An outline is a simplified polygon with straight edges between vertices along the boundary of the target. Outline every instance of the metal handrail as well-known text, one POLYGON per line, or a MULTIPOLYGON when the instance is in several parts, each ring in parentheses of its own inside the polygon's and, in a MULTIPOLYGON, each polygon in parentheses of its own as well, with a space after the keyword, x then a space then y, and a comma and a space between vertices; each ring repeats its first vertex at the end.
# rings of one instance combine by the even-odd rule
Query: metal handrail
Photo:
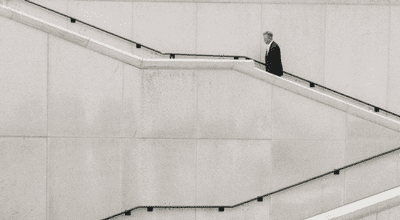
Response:
POLYGON ((137 209, 146 209, 149 211, 153 211, 154 208, 165 209, 217 209, 220 211, 224 211, 225 208, 234 208, 256 200, 262 202, 264 197, 266 197, 295 187, 304 184, 331 174, 338 175, 340 174, 340 171, 360 164, 377 158, 394 152, 400 150, 400 147, 393 149, 377 155, 359 161, 328 172, 322 174, 308 179, 286 187, 277 190, 257 197, 251 199, 231 206, 223 206, 225 205, 217 206, 138 206, 124 211, 109 217, 102 219, 103 220, 108 220, 123 214, 127 215, 131 215, 131 212, 137 209))
MULTIPOLYGON (((173 60, 177 56, 189 56, 202 57, 200 56, 209 57, 217 57, 232 58, 236 59, 243 58, 247 60, 252 60, 257 63, 261 65, 265 65, 266 64, 252 58, 246 56, 230 55, 223 55, 201 54, 193 54, 171 53, 163 53, 150 47, 144 45, 131 40, 100 28, 92 25, 80 20, 54 10, 33 2, 29 0, 23 0, 34 5, 50 11, 57 14, 67 18, 71 20, 71 22, 79 22, 90 27, 106 33, 123 40, 136 45, 137 49, 143 47, 151 51, 153 51, 161 55, 169 55, 173 60)), ((283 71, 284 74, 298 79, 308 83, 312 87, 317 86, 321 88, 332 92, 342 96, 353 100, 373 108, 375 112, 379 112, 380 110, 387 113, 400 118, 400 115, 396 114, 392 112, 358 99, 344 94, 311 81, 295 75, 285 71, 283 71)))

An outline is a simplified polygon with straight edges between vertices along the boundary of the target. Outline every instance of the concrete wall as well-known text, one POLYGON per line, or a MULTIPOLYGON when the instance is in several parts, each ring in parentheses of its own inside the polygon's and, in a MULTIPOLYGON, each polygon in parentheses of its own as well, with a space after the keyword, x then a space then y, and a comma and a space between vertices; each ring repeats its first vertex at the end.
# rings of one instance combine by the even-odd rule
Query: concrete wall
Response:
MULTIPOLYGON (((190 1, 182 2, 124 1, 65 1, 57 2, 45 0, 34 0, 36 2, 66 13, 112 32, 165 52, 185 53, 245 55, 262 61, 265 54, 265 46, 262 36, 263 31, 270 30, 275 33, 275 39, 281 47, 283 63, 285 70, 393 112, 400 114, 400 104, 398 100, 399 62, 400 35, 398 26, 400 17, 398 1, 385 2, 381 1, 285 1, 280 4, 276 1, 227 1, 214 3, 190 1)), ((21 10, 25 10, 34 15, 50 20, 79 33, 93 37, 127 51, 146 57, 157 57, 155 53, 146 53, 143 49, 137 50, 134 46, 79 24, 71 24, 64 20, 50 18, 37 10, 23 4, 18 0, 12 0, 7 4, 21 10)))
MULTIPOLYGON (((84 219, 99 219, 139 205, 232 205, 289 185, 398 146, 399 133, 268 83, 233 70, 191 69, 140 69, 0 16, 0 38, 1 58, 1 93, 0 130, 1 156, 0 187, 2 196, 0 200, 1 214, 6 219, 84 219)), ((260 218, 279 219, 301 219, 384 190, 400 184, 398 155, 391 155, 383 159, 370 162, 343 172, 338 176, 330 176, 266 198, 265 202, 219 213, 215 210, 203 211, 191 210, 154 212, 152 216, 140 211, 134 215, 152 219, 256 219, 260 218)))

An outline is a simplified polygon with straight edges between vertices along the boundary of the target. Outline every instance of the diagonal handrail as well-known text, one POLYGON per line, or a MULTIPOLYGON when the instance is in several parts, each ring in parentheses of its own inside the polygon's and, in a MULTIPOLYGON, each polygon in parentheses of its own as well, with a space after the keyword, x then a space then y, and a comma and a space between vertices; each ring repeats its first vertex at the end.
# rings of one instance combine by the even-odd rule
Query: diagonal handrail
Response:
MULTIPOLYGON (((170 59, 174 59, 176 55, 177 56, 184 56, 207 57, 217 57, 232 58, 236 59, 243 58, 247 60, 253 60, 254 62, 264 67, 265 63, 259 61, 246 56, 230 55, 223 55, 201 54, 193 54, 171 53, 163 53, 157 50, 139 43, 126 38, 103 29, 87 23, 83 21, 62 13, 46 7, 36 3, 29 0, 23 0, 36 6, 52 12, 64 17, 70 19, 72 23, 79 22, 90 27, 106 33, 123 40, 133 44, 136 44, 136 48, 140 48, 143 47, 149 50, 157 53, 161 55, 169 55, 170 59)), ((312 87, 317 86, 325 90, 335 93, 339 95, 353 100, 365 105, 373 108, 375 112, 383 111, 400 119, 400 115, 390 111, 381 108, 377 106, 358 99, 329 88, 319 84, 303 78, 295 75, 288 72, 284 71, 284 74, 303 81, 307 83, 312 87)))
POLYGON ((219 209, 219 211, 224 211, 225 208, 229 208, 229 209, 237 207, 253 201, 257 201, 262 202, 264 197, 270 196, 277 193, 287 190, 314 180, 319 179, 330 174, 339 175, 341 170, 345 170, 346 169, 377 158, 394 152, 400 150, 400 147, 393 149, 385 152, 353 163, 334 170, 319 175, 297 183, 277 190, 251 199, 234 205, 228 206, 138 206, 124 211, 101 220, 108 220, 113 218, 124 214, 127 215, 131 215, 131 212, 138 209, 146 209, 151 212, 154 208, 173 209, 219 209))

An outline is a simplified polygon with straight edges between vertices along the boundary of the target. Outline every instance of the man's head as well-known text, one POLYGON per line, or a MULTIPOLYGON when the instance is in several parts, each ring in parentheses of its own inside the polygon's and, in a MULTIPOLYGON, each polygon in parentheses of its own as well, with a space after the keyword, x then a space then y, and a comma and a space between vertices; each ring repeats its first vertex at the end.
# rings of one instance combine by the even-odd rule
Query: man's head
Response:
POLYGON ((273 38, 273 33, 269 31, 267 31, 263 33, 264 41, 266 44, 272 43, 271 42, 273 38))

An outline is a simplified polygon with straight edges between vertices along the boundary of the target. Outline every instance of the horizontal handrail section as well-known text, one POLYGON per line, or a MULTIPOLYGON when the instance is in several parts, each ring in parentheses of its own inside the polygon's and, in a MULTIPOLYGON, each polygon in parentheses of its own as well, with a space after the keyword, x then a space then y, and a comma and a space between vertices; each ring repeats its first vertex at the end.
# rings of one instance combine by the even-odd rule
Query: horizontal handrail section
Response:
MULTIPOLYGON (((131 212, 138 209, 147 209, 150 213, 154 209, 217 209, 222 212, 227 208, 233 208, 255 201, 262 202, 263 198, 280 192, 326 176, 332 174, 339 175, 340 171, 348 168, 380 157, 394 152, 400 150, 400 147, 399 147, 354 163, 314 177, 289 186, 280 189, 231 206, 139 206, 103 219, 106 220, 111 219, 120 215, 131 215, 131 212)), ((159 54, 169 56, 170 59, 175 59, 176 56, 183 56, 206 57, 229 58, 238 59, 242 58, 248 60, 252 60, 256 63, 262 66, 266 64, 246 56, 228 55, 195 54, 167 53, 163 53, 150 47, 144 45, 97 27, 80 20, 54 10, 28 0, 23 0, 29 3, 67 18, 73 23, 79 22, 90 27, 106 33, 123 40, 136 45, 136 48, 142 48, 142 47, 159 54)), ((379 107, 350 96, 344 94, 311 81, 284 71, 284 74, 307 83, 311 87, 315 87, 317 86, 321 88, 358 102, 365 105, 373 108, 375 112, 382 111, 394 116, 400 118, 400 115, 394 113, 383 109, 379 107)))

